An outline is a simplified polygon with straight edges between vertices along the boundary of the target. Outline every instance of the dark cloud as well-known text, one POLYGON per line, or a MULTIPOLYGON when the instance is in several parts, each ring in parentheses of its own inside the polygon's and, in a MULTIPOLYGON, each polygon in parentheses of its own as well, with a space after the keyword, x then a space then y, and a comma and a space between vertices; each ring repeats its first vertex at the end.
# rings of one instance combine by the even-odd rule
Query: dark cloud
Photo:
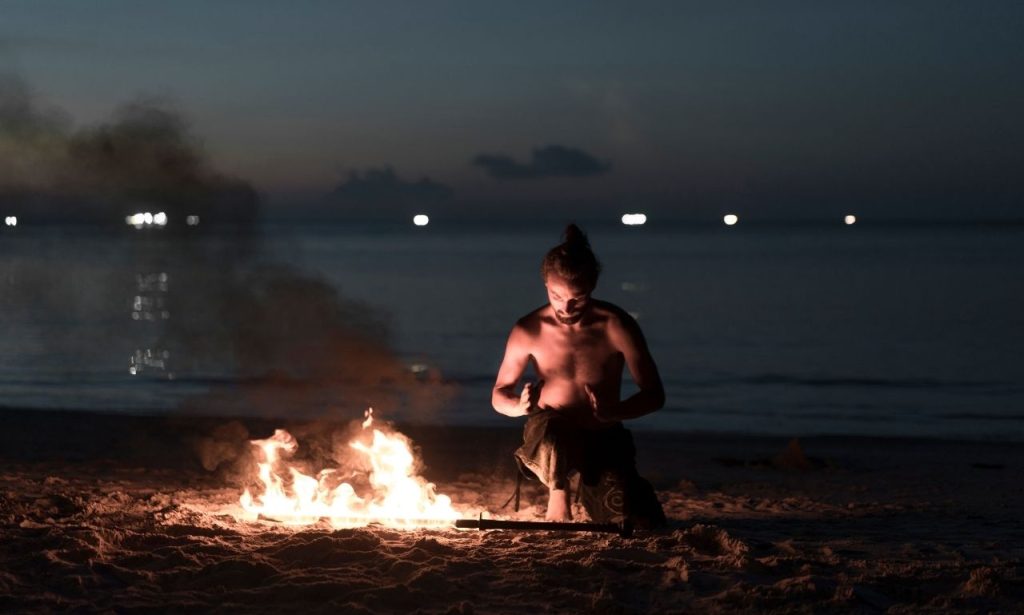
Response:
POLYGON ((556 145, 550 145, 532 150, 531 161, 527 164, 521 163, 506 155, 498 154, 480 154, 473 159, 473 164, 484 168, 490 176, 500 179, 529 179, 549 177, 582 177, 602 175, 610 170, 610 165, 579 149, 556 145))
POLYGON ((403 181, 391 167, 385 167, 378 169, 369 169, 361 174, 355 171, 351 172, 346 180, 339 185, 326 197, 330 204, 344 207, 363 208, 372 211, 382 208, 403 210, 410 208, 437 205, 450 201, 454 194, 453 190, 447 185, 433 181, 425 177, 417 181, 403 181))

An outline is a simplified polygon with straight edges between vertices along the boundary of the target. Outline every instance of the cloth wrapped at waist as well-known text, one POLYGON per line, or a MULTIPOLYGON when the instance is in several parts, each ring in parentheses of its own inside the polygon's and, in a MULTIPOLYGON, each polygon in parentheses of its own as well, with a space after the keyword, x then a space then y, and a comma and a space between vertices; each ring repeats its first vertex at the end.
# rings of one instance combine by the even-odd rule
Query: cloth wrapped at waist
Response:
POLYGON ((603 429, 588 429, 580 426, 580 422, 567 412, 559 410, 539 410, 530 414, 524 428, 523 443, 514 454, 522 469, 527 470, 550 489, 567 489, 571 472, 579 472, 585 479, 595 476, 604 470, 632 470, 634 466, 635 449, 631 433, 619 423, 614 423, 603 429))
MULTIPOLYGON (((584 427, 568 413, 554 410, 541 410, 530 414, 524 427, 523 444, 513 453, 522 474, 534 476, 550 489, 568 490, 572 472, 580 474, 578 497, 592 520, 599 522, 620 522, 627 519, 639 528, 665 526, 666 518, 652 486, 637 473, 635 462, 636 452, 632 434, 618 422, 603 429, 589 429, 584 427)), ((518 482, 515 505, 518 511, 518 482)))

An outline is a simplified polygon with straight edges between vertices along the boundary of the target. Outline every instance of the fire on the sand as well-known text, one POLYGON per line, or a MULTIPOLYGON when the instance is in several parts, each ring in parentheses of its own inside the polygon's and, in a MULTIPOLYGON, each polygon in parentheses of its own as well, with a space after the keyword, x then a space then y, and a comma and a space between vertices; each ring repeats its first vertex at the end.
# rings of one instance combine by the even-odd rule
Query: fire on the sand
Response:
POLYGON ((247 488, 239 500, 248 520, 265 520, 291 525, 308 525, 324 520, 338 528, 359 527, 374 523, 395 527, 410 528, 451 524, 462 515, 453 506, 449 496, 435 493, 435 486, 415 474, 415 458, 406 438, 398 433, 389 433, 373 427, 372 409, 368 409, 361 427, 364 435, 372 428, 372 440, 356 439, 348 443, 350 447, 366 457, 370 468, 367 480, 369 489, 360 495, 349 482, 339 482, 338 471, 330 468, 321 470, 316 476, 307 475, 287 460, 299 448, 295 437, 280 428, 270 438, 250 441, 259 449, 258 478, 261 489, 255 494, 247 488))

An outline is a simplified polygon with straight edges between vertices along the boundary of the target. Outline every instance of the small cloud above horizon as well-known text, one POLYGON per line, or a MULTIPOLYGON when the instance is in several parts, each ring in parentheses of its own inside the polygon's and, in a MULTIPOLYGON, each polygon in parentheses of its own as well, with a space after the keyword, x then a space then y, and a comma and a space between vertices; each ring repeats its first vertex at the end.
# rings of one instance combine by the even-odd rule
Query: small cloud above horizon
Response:
POLYGON ((496 179, 530 179, 564 177, 587 177, 603 175, 609 172, 611 168, 610 163, 599 160, 594 156, 579 149, 558 145, 550 145, 532 150, 530 163, 522 163, 505 154, 479 154, 473 159, 472 164, 483 168, 487 174, 496 179))
POLYGON ((350 172, 347 178, 332 190, 327 197, 328 201, 347 206, 408 206, 433 205, 449 201, 454 197, 454 191, 451 187, 424 177, 416 181, 405 181, 389 166, 377 169, 371 168, 362 173, 355 171, 350 172))

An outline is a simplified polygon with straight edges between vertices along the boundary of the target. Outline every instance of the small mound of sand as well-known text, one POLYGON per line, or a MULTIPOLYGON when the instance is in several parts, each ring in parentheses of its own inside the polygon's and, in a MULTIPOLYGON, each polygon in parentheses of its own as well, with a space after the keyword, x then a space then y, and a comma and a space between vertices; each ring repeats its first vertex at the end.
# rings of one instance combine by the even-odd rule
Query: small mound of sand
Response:
POLYGON ((999 573, 991 567, 980 567, 971 571, 969 577, 960 587, 960 595, 964 597, 977 597, 994 598, 1000 596, 1000 584, 999 573))
POLYGON ((697 524, 681 533, 681 538, 683 543, 690 546, 699 555, 715 557, 731 557, 742 558, 749 550, 746 544, 730 535, 724 529, 701 524, 697 524))

